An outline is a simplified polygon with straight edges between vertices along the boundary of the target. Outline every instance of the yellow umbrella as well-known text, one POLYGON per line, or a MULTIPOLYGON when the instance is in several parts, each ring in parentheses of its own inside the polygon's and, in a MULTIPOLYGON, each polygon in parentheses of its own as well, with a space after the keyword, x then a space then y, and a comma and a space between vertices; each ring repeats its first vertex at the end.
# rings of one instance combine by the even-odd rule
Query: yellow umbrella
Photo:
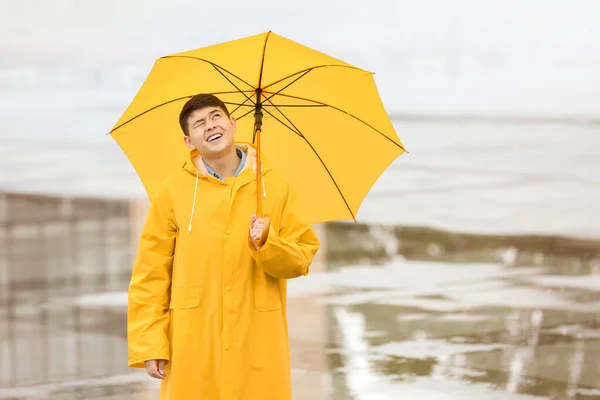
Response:
MULTIPOLYGON (((339 220, 355 220, 358 209, 371 187, 392 161, 405 151, 383 106, 371 73, 270 32, 159 58, 134 99, 111 131, 112 135, 134 166, 148 194, 152 194, 162 180, 189 160, 189 150, 183 142, 178 117, 184 102, 197 93, 211 93, 222 99, 237 122, 236 142, 253 143, 268 158, 269 162, 287 178, 308 211, 311 223, 339 220)), ((261 179, 257 179, 257 214, 261 216, 261 179)))

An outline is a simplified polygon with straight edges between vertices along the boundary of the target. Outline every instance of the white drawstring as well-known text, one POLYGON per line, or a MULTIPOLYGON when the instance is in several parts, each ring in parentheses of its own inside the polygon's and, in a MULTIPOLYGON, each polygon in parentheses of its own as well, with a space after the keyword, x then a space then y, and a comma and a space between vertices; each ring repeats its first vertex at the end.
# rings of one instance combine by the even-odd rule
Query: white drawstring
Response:
MULTIPOLYGON (((195 210, 196 198, 197 194, 197 190, 199 178, 199 174, 197 170, 196 173, 196 179, 194 192, 194 196, 192 206, 188 230, 188 234, 191 233, 192 229, 192 223, 195 210)), ((266 187, 264 181, 264 175, 261 174, 262 185, 263 191, 263 197, 266 198, 266 187)))
POLYGON ((188 234, 191 233, 192 229, 192 222, 194 214, 196 199, 196 195, 198 184, 198 170, 196 173, 196 180, 195 184, 194 195, 191 213, 188 231, 188 234))

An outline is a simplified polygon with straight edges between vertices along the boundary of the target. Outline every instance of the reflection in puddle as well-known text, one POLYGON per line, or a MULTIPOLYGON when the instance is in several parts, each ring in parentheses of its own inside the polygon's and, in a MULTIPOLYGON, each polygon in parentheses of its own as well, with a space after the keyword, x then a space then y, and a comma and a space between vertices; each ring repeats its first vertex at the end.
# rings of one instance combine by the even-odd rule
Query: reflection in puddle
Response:
POLYGON ((132 371, 126 365, 127 351, 124 330, 125 315, 121 309, 115 310, 104 307, 89 309, 80 307, 73 301, 82 295, 98 292, 123 291, 126 287, 131 263, 133 230, 129 202, 8 194, 0 194, 2 209, 0 224, 1 269, 0 326, 1 350, 0 363, 0 398, 76 399, 131 398, 131 393, 144 393, 143 387, 148 381, 147 376, 129 375, 132 371))
POLYGON ((493 317, 486 315, 468 314, 462 313, 460 314, 446 314, 439 317, 440 320, 445 321, 457 321, 470 322, 474 322, 487 321, 493 317))
POLYGON ((461 354, 465 354, 470 352, 493 351, 505 347, 501 344, 492 344, 488 345, 482 344, 468 344, 454 343, 442 340, 428 340, 420 340, 397 342, 391 342, 381 346, 373 347, 371 350, 377 353, 413 359, 444 359, 452 355, 461 354))
POLYGON ((561 325, 546 331, 547 333, 560 335, 574 339, 600 339, 600 329, 594 329, 588 328, 584 326, 578 325, 561 325))
POLYGON ((342 370, 346 378, 346 385, 351 396, 358 399, 369 393, 369 385, 378 379, 372 372, 368 357, 369 355, 369 347, 367 342, 363 339, 365 331, 364 321, 364 317, 361 313, 350 312, 340 307, 336 307, 333 311, 340 333, 341 344, 344 350, 345 365, 342 370))

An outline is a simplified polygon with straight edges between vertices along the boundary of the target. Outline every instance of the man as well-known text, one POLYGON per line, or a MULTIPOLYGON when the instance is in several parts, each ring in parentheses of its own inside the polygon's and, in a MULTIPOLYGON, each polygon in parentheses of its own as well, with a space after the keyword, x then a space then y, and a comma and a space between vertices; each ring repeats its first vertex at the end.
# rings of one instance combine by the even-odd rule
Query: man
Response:
POLYGON ((263 208, 271 219, 266 240, 261 247, 257 240, 266 228, 264 220, 253 215, 256 209, 256 152, 251 145, 234 143, 236 122, 222 102, 213 95, 201 94, 190 99, 181 110, 180 122, 186 144, 191 150, 190 161, 164 182, 151 199, 151 205, 141 236, 129 289, 128 322, 129 366, 146 369, 151 376, 161 379, 161 399, 178 400, 196 399, 217 400, 249 399, 254 400, 291 400, 290 368, 286 310, 286 280, 306 275, 320 244, 312 228, 303 221, 300 205, 291 187, 276 171, 263 161, 263 208))

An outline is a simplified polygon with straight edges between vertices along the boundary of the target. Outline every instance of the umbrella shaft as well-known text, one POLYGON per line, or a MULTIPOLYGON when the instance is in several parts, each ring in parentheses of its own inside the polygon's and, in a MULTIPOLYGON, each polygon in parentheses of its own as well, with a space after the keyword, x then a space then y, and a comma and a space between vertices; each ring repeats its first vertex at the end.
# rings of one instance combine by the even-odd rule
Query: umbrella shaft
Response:
POLYGON ((263 115, 262 111, 261 94, 261 90, 257 88, 256 93, 255 113, 254 115, 255 119, 253 139, 253 143, 256 143, 256 138, 257 132, 259 132, 262 128, 262 119, 263 115))
POLYGON ((262 182, 262 172, 261 153, 260 142, 261 130, 257 129, 255 132, 256 136, 257 164, 256 172, 257 188, 257 217, 261 218, 263 217, 262 208, 262 195, 263 191, 262 182))
POLYGON ((263 191, 262 182, 261 144, 262 119, 263 115, 262 111, 261 96, 261 89, 256 89, 255 120, 253 140, 256 146, 257 154, 256 181, 257 179, 257 217, 261 218, 263 217, 262 208, 262 195, 263 191))

